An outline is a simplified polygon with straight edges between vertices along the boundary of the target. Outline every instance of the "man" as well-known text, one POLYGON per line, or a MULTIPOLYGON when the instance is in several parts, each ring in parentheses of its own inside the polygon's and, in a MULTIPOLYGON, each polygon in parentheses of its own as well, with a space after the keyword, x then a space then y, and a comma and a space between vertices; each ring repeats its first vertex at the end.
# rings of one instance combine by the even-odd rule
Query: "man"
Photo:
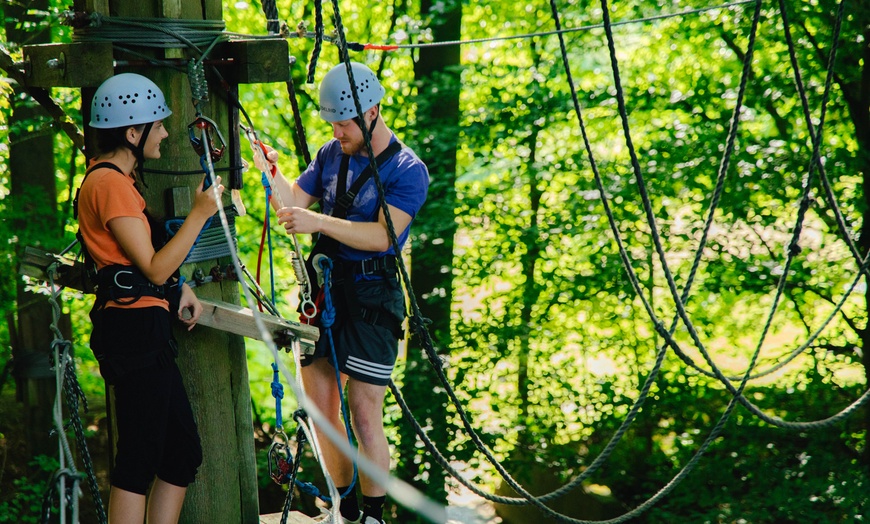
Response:
MULTIPOLYGON (((407 238, 412 220, 426 199, 429 181, 426 165, 409 149, 401 145, 382 117, 380 104, 385 92, 375 74, 363 64, 351 63, 363 118, 357 112, 345 63, 330 70, 320 85, 320 116, 332 125, 334 139, 322 146, 313 162, 292 185, 278 171, 273 185, 284 207, 278 210, 279 221, 289 234, 318 234, 318 245, 333 261, 331 297, 336 309, 335 323, 328 328, 321 325, 321 335, 314 354, 303 356, 301 374, 305 391, 339 433, 346 433, 340 415, 341 392, 346 384, 348 406, 360 453, 386 472, 390 467, 390 455, 383 424, 383 405, 386 388, 396 361, 405 308, 396 262, 398 254, 392 245, 374 177, 370 175, 347 208, 337 204, 337 197, 346 192, 353 192, 355 180, 363 178, 370 162, 362 128, 368 129, 390 217, 401 249, 407 238), (308 209, 316 202, 321 202, 322 214, 308 209), (340 372, 341 390, 333 366, 334 358, 340 372), (346 180, 344 187, 339 189, 340 180, 346 180), (325 335, 325 329, 331 329, 331 337, 325 335)), ((360 471, 358 479, 364 501, 361 513, 355 490, 347 490, 353 480, 353 463, 328 439, 318 440, 329 472, 344 498, 340 506, 343 523, 382 524, 386 490, 360 471)), ((270 163, 274 166, 275 153, 269 152, 270 163)))

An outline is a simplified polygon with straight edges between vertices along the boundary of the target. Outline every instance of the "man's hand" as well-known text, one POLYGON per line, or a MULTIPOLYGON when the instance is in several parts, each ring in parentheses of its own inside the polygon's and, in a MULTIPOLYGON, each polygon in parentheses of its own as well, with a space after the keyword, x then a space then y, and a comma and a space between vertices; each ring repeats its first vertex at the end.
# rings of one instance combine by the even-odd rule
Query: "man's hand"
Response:
POLYGON ((184 284, 182 287, 178 311, 176 312, 179 320, 188 327, 188 331, 192 330, 199 318, 203 310, 201 303, 188 285, 184 284), (185 318, 185 311, 189 316, 185 318))
POLYGON ((271 147, 261 142, 260 141, 261 147, 254 147, 253 155, 254 165, 262 172, 271 175, 273 169, 277 169, 278 152, 271 147))
POLYGON ((321 214, 310 210, 297 207, 285 207, 276 211, 279 219, 279 224, 282 224, 288 234, 311 234, 321 232, 322 224, 325 217, 321 214))

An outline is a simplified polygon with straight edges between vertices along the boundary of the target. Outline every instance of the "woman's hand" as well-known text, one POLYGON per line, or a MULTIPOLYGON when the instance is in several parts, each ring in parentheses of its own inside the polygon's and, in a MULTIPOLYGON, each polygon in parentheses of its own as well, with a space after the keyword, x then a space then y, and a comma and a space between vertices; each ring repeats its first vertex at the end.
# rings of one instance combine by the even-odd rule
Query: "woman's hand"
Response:
POLYGON ((203 189, 205 178, 203 178, 203 182, 197 189, 194 197, 193 208, 189 215, 199 214, 203 221, 215 214, 221 204, 221 196, 225 188, 221 183, 221 177, 216 175, 214 183, 217 189, 211 187, 203 189))
POLYGON ((192 330, 199 318, 203 310, 202 306, 198 299, 191 289, 187 284, 183 284, 182 287, 178 311, 176 313, 179 320, 188 327, 188 331, 192 330), (190 315, 185 319, 185 310, 190 315))

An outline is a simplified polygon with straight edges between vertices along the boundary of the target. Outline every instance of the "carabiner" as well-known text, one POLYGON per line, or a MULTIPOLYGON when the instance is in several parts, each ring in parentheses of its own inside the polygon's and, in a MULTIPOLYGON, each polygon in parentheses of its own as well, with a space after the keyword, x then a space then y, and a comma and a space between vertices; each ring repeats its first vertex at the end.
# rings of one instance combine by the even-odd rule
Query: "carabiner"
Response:
POLYGON ((202 116, 198 116, 193 122, 188 125, 189 140, 194 150, 198 155, 203 156, 207 150, 213 162, 220 162, 226 148, 226 143, 215 122, 207 117, 202 116), (213 134, 217 136, 221 146, 217 147, 213 142, 213 134), (200 130, 204 135, 206 143, 203 143, 203 139, 197 136, 196 130, 200 130))

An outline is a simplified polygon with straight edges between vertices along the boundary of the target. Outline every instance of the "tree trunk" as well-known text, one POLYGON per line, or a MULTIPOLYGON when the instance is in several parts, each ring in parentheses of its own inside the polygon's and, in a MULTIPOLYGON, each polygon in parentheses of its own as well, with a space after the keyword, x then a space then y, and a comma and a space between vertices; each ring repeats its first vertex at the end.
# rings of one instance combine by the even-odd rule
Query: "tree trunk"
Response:
MULTIPOLYGON (((244 338, 201 326, 189 332, 177 327, 174 332, 179 348, 178 362, 193 409, 203 446, 204 461, 193 484, 189 487, 181 518, 182 523, 216 522, 253 523, 259 522, 258 497, 250 395, 244 338)), ((197 116, 191 97, 190 81, 187 75, 174 69, 148 66, 114 71, 139 73, 151 78, 164 92, 172 114, 164 123, 170 136, 161 146, 161 159, 147 162, 144 193, 149 213, 156 218, 167 218, 176 214, 185 215, 190 206, 185 190, 192 196, 202 180, 202 169, 198 156, 188 142, 188 126, 197 116), (149 170, 166 170, 179 174, 158 174, 149 170), (185 171, 200 172, 195 175, 180 174, 185 171)), ((168 2, 157 0, 134 2, 116 0, 109 3, 109 13, 115 16, 135 18, 149 17, 200 20, 219 20, 223 17, 219 0, 168 2)), ((228 124, 236 121, 235 108, 229 109, 217 79, 207 73, 209 89, 208 101, 198 105, 202 115, 214 120, 234 151, 226 154, 216 168, 239 164, 238 128, 228 124)), ((239 286, 234 280, 198 286, 195 291, 199 297, 240 304, 239 286)), ((207 275, 216 264, 223 268, 232 262, 229 256, 182 266, 181 274, 189 279, 197 267, 207 275)), ((179 43, 178 48, 159 50, 141 48, 142 52, 155 54, 157 59, 200 58, 179 43)), ((93 89, 85 89, 82 101, 86 120, 93 89)), ((121 52, 116 50, 116 59, 130 58, 121 52)), ((229 205, 229 190, 224 197, 224 206, 229 205)), ((223 172, 224 185, 229 185, 229 176, 223 172)))
MULTIPOLYGON (((53 148, 54 132, 49 126, 50 118, 33 100, 16 90, 10 100, 13 110, 9 125, 10 146, 11 200, 14 228, 19 246, 32 245, 49 247, 62 236, 56 203, 57 194, 53 148)), ((13 347, 17 395, 25 412, 25 435, 29 456, 44 454, 55 457, 58 453, 57 440, 49 436, 53 424, 53 409, 56 391, 54 371, 50 367, 54 336, 49 326, 53 321, 52 308, 45 295, 31 293, 25 289, 23 281, 17 280, 17 317, 13 347)), ((40 15, 27 12, 45 12, 48 7, 48 0, 37 0, 25 5, 15 3, 5 6, 6 36, 9 42, 44 43, 51 41, 47 27, 40 31, 40 15)), ((66 339, 70 338, 69 316, 62 313, 60 326, 66 339)))
MULTIPOLYGON (((451 316, 453 250, 456 225, 454 214, 456 202, 455 188, 458 133, 460 76, 459 72, 460 50, 457 46, 421 50, 415 69, 418 91, 415 129, 417 134, 409 138, 415 150, 428 167, 430 174, 430 186, 427 201, 414 226, 412 238, 413 269, 411 283, 423 317, 431 321, 428 327, 435 349, 440 353, 446 352, 451 344, 450 322, 451 316)), ((449 443, 450 433, 447 429, 446 395, 433 387, 435 379, 428 366, 421 339, 412 335, 409 344, 403 389, 404 395, 411 409, 424 427, 431 427, 430 436, 437 444, 449 443)), ((400 434, 398 474, 433 499, 442 502, 446 501, 445 472, 415 445, 416 437, 408 424, 401 424, 399 430, 400 434)), ((461 20, 461 2, 457 0, 437 3, 427 0, 420 0, 421 17, 431 17, 429 25, 435 41, 454 40, 460 38, 461 20)), ((416 522, 419 518, 400 509, 400 522, 416 522)))

